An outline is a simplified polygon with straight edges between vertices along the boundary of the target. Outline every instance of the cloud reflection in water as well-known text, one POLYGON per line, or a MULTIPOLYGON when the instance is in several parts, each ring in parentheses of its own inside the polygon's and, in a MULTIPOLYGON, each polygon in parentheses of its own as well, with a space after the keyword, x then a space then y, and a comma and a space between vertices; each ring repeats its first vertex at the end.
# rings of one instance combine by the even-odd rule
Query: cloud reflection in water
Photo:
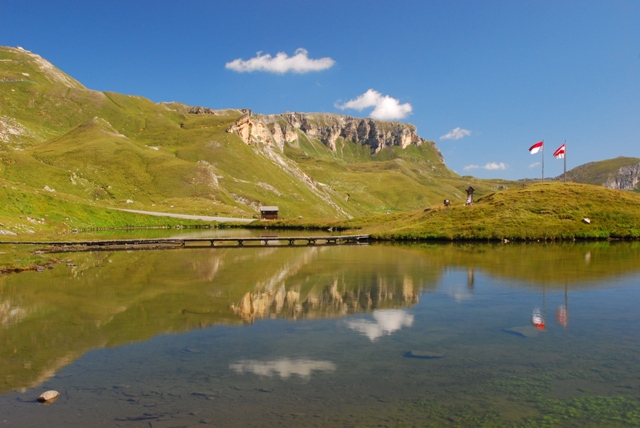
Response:
POLYGON ((364 320, 355 320, 347 322, 347 326, 353 330, 366 336, 373 342, 385 335, 389 335, 403 327, 411 327, 415 318, 404 310, 392 309, 388 310, 377 310, 372 313, 374 321, 364 320))
POLYGON ((262 376, 272 376, 277 375, 284 379, 288 378, 292 375, 297 375, 303 378, 309 378, 313 371, 321 371, 332 372, 336 370, 336 365, 329 361, 318 361, 303 359, 290 360, 286 358, 270 361, 242 360, 237 363, 230 364, 230 368, 237 373, 242 374, 246 372, 256 374, 262 376))

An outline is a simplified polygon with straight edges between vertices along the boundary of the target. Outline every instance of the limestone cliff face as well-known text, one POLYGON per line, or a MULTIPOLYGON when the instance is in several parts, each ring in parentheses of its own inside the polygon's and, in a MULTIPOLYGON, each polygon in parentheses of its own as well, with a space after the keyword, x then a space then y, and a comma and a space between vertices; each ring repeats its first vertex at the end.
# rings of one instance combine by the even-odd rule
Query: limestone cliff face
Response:
POLYGON ((260 116, 244 115, 226 130, 230 133, 236 133, 244 141, 248 144, 260 144, 273 145, 282 149, 284 142, 291 142, 297 140, 297 135, 290 135, 290 140, 286 139, 281 127, 272 125, 270 128, 267 122, 260 116))
POLYGON ((622 190, 634 190, 640 181, 640 162, 639 164, 621 167, 616 174, 609 177, 603 185, 606 188, 622 190))
POLYGON ((433 144, 418 136, 416 128, 412 125, 398 122, 386 122, 327 113, 285 113, 278 115, 248 115, 241 118, 226 131, 236 133, 248 144, 262 143, 276 146, 282 149, 284 143, 291 143, 298 139, 298 132, 302 132, 308 137, 316 139, 320 141, 332 150, 336 151, 336 140, 341 139, 368 146, 372 154, 377 153, 386 147, 397 146, 405 148, 411 145, 433 144))

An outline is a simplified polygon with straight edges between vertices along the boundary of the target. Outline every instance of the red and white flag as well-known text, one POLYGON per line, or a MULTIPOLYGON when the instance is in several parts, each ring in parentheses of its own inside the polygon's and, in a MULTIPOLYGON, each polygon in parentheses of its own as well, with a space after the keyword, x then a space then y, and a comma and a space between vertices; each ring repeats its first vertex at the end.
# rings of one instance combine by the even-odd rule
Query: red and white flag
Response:
POLYGON ((554 157, 558 159, 561 159, 565 157, 566 147, 566 143, 565 143, 556 150, 553 154, 554 157))
POLYGON ((543 147, 543 141, 541 141, 533 145, 529 148, 529 150, 531 154, 535 154, 539 152, 543 147))
POLYGON ((560 324, 566 329, 568 324, 568 311, 566 306, 562 305, 563 306, 559 306, 556 310, 556 321, 560 324))
POLYGON ((545 321, 539 308, 535 308, 533 311, 531 321, 534 327, 540 330, 544 331, 545 329, 545 321))

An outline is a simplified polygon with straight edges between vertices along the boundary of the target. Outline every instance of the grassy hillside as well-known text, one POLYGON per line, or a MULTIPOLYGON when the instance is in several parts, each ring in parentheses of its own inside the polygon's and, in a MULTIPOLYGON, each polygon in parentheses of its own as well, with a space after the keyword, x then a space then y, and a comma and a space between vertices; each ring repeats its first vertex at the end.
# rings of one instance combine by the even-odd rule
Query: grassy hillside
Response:
MULTIPOLYGON (((29 206, 0 205, 0 217, 11 218, 2 229, 19 233, 17 214, 40 217, 50 202, 57 199, 92 207, 92 217, 98 210, 116 207, 194 214, 214 214, 253 217, 261 205, 278 205, 283 218, 345 218, 389 212, 394 213, 441 204, 443 199, 463 200, 465 188, 473 181, 479 195, 491 192, 502 184, 459 177, 444 165, 435 145, 386 148, 374 156, 366 146, 338 139, 335 151, 298 130, 298 140, 285 145, 283 151, 261 144, 247 144, 237 134, 226 132, 245 112, 224 109, 213 114, 189 114, 190 107, 179 103, 154 103, 142 97, 90 90, 37 55, 19 49, 0 47, 0 179, 36 199, 41 213, 28 211, 29 206)), ((79 209, 72 209, 67 216, 71 222, 83 223, 82 217, 74 217, 79 209)), ((388 125, 380 122, 381 129, 388 125)))
MULTIPOLYGON (((522 183, 461 177, 447 168, 433 142, 403 149, 394 145, 372 155, 369 147, 339 138, 335 143, 335 151, 298 129, 296 139, 279 148, 265 142, 247 143, 236 133, 227 132, 246 112, 226 109, 212 114, 189 114, 190 107, 179 103, 154 103, 141 97, 89 90, 38 56, 19 49, 0 47, 0 184, 4 203, 0 205, 0 232, 7 234, 65 233, 74 228, 172 223, 168 220, 118 213, 111 208, 127 208, 175 213, 255 217, 260 205, 278 205, 282 219, 298 219, 292 223, 335 224, 361 228, 380 237, 458 239, 475 239, 638 236, 637 196, 593 188, 548 183, 522 188, 522 183), (474 186, 477 205, 462 208, 467 186, 474 186), (452 200, 453 208, 443 209, 443 199, 452 200), (581 221, 585 216, 595 220, 589 226, 581 221)), ((584 165, 571 171, 570 180, 602 182, 612 171, 640 161, 630 157, 584 165)), ((378 123, 381 129, 392 124, 378 123)))
POLYGON ((459 206, 452 209, 439 209, 400 215, 381 226, 372 228, 372 232, 380 237, 458 239, 562 239, 585 238, 640 238, 640 196, 632 193, 605 189, 597 186, 563 183, 540 183, 521 188, 512 189, 488 195, 479 199, 474 206, 459 206), (590 224, 584 222, 585 217, 590 220, 590 224))
POLYGON ((16 184, 0 179, 0 198, 3 202, 3 206, 0 212, 0 236, 3 240, 12 239, 24 240, 33 237, 42 237, 43 234, 52 235, 69 234, 73 229, 94 228, 104 228, 130 226, 172 226, 190 224, 195 224, 199 222, 160 217, 144 216, 111 209, 104 209, 77 197, 61 193, 35 190, 27 185, 16 184))
POLYGON ((640 195, 630 192, 606 189, 598 186, 572 183, 545 182, 488 194, 480 198, 471 206, 455 204, 448 208, 440 207, 397 214, 374 216, 344 221, 306 222, 302 221, 282 222, 290 227, 330 227, 371 234, 375 238, 381 239, 424 240, 428 239, 449 240, 516 240, 640 238, 640 195), (583 219, 589 219, 590 223, 586 223, 583 219))

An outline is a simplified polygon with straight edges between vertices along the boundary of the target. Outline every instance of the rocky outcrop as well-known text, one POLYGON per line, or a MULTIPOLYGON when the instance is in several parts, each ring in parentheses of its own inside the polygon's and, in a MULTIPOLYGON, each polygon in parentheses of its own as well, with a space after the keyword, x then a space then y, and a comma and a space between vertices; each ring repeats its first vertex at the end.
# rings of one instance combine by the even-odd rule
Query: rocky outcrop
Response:
POLYGON ((317 182, 288 157, 284 153, 285 144, 297 144, 301 136, 320 141, 332 151, 339 152, 343 147, 338 141, 348 141, 368 147, 371 154, 375 154, 388 147, 396 146, 405 148, 411 145, 429 144, 429 149, 438 155, 440 163, 444 164, 444 160, 434 142, 425 140, 417 135, 416 129, 413 125, 396 122, 386 122, 367 119, 360 119, 342 115, 323 113, 287 113, 279 115, 243 115, 225 131, 235 133, 246 143, 253 146, 276 165, 303 183, 316 195, 342 215, 351 218, 333 199, 333 195, 327 190, 327 186, 317 182))
MULTIPOLYGON (((321 141, 332 150, 336 149, 335 143, 339 138, 359 144, 369 146, 371 153, 376 153, 386 147, 397 146, 405 148, 410 145, 422 145, 425 141, 417 135, 416 129, 413 125, 396 122, 385 122, 364 118, 355 118, 348 116, 333 114, 316 114, 286 113, 279 116, 285 121, 287 126, 302 130, 307 136, 321 141)), ((278 117, 267 116, 268 120, 272 121, 278 117)))
MULTIPOLYGON (((260 116, 244 115, 228 128, 226 132, 237 134, 242 140, 248 144, 257 144, 274 145, 282 149, 285 139, 281 128, 279 127, 275 130, 270 129, 266 121, 260 116)), ((296 137, 288 142, 294 141, 296 137)))
POLYGON ((621 167, 616 174, 610 176, 604 184, 603 182, 603 186, 610 189, 627 190, 634 190, 640 181, 640 162, 639 164, 621 167))
POLYGON ((188 107, 187 113, 192 114, 199 114, 222 115, 226 115, 229 111, 233 111, 240 112, 241 114, 250 116, 252 113, 251 109, 229 109, 215 110, 211 108, 199 106, 185 106, 188 107))
POLYGON ((24 126, 14 118, 5 116, 0 116, 0 143, 14 143, 18 145, 23 141, 38 141, 39 139, 38 135, 24 126))
POLYGON ((319 140, 333 151, 337 149, 336 143, 340 139, 368 146, 372 154, 378 153, 385 148, 395 146, 405 148, 411 145, 421 145, 429 142, 418 136, 415 126, 398 122, 388 122, 378 121, 366 118, 356 118, 343 115, 324 113, 286 113, 278 115, 264 115, 244 116, 226 131, 236 133, 248 144, 260 143, 274 145, 282 148, 285 143, 291 143, 298 139, 298 132, 304 133, 307 137, 319 140))
POLYGON ((239 109, 221 109, 217 110, 209 107, 197 106, 192 106, 178 102, 173 101, 171 102, 159 102, 158 105, 164 107, 165 109, 174 111, 184 115, 189 114, 196 114, 200 115, 205 114, 219 116, 226 116, 232 114, 251 115, 252 113, 251 109, 247 109, 243 108, 239 109))
POLYGON ((191 107, 188 112, 190 114, 207 114, 216 115, 216 111, 215 110, 211 108, 207 108, 199 106, 194 106, 196 107, 191 107))
POLYGON ((228 128, 226 132, 238 134, 242 140, 248 144, 259 144, 261 152, 276 165, 284 171, 296 178, 311 191, 342 215, 351 218, 349 214, 333 200, 331 196, 323 186, 306 173, 294 162, 283 154, 285 141, 292 142, 297 139, 297 131, 284 125, 284 131, 280 123, 276 124, 265 121, 261 115, 256 117, 249 115, 244 115, 228 128))

